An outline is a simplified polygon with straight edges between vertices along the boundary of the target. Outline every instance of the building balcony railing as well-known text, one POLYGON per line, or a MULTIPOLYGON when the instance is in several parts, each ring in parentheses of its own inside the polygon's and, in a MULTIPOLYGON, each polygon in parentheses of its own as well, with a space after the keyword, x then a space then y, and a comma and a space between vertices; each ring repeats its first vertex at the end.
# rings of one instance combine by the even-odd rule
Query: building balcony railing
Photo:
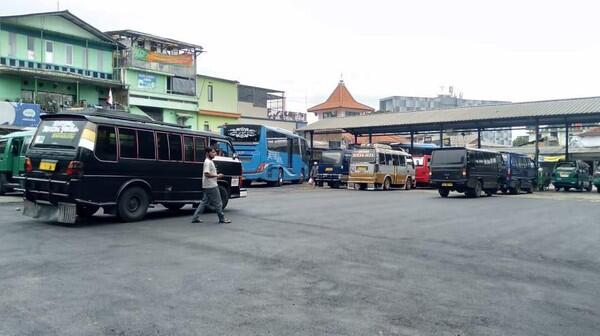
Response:
POLYGON ((143 69, 151 70, 174 75, 179 77, 190 78, 194 78, 196 74, 195 64, 191 67, 168 64, 159 63, 155 62, 150 62, 137 59, 134 57, 133 53, 129 52, 124 56, 119 58, 119 67, 133 67, 143 69))
POLYGON ((78 76, 88 77, 94 79, 113 80, 114 78, 113 73, 108 73, 65 65, 61 65, 39 62, 8 57, 0 57, 0 65, 20 69, 24 69, 56 72, 78 76))

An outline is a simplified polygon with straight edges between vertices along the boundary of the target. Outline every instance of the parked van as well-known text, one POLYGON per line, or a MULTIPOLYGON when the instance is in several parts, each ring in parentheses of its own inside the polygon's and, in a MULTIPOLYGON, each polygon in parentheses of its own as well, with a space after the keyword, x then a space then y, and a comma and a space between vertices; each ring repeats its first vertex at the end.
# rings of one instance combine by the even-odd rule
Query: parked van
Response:
POLYGON ((589 165, 583 161, 579 160, 571 160, 569 161, 560 161, 555 168, 552 175, 552 183, 554 186, 556 191, 560 191, 561 187, 564 191, 568 191, 572 188, 579 190, 583 190, 592 191, 592 178, 589 165))
POLYGON ((496 193, 501 186, 502 155, 498 152, 476 149, 456 147, 433 150, 431 165, 431 176, 430 183, 438 190, 441 197, 448 197, 450 191, 456 191, 461 193, 465 193, 468 197, 480 197, 482 190, 489 196, 496 193))
POLYGON ((501 152, 503 160, 503 166, 501 178, 502 182, 500 189, 502 193, 519 194, 523 190, 528 193, 532 193, 537 184, 537 171, 534 161, 526 155, 507 152, 501 152))
POLYGON ((382 190, 389 190, 395 187, 402 187, 406 189, 411 189, 416 186, 415 171, 414 163, 411 155, 402 150, 392 150, 389 145, 377 144, 364 144, 352 151, 348 184, 348 188, 373 190, 377 189, 382 190))
POLYGON ((35 131, 31 130, 32 131, 24 131, 14 132, 0 137, 0 196, 7 192, 22 188, 22 176, 24 172, 25 153, 35 131))
POLYGON ((318 173, 315 180, 318 186, 323 186, 326 184, 333 188, 337 188, 347 185, 350 166, 350 162, 352 151, 339 149, 321 151, 318 166, 318 173))
POLYGON ((187 204, 199 204, 203 197, 202 178, 205 149, 209 146, 217 149, 218 155, 213 160, 219 172, 224 175, 217 180, 224 208, 231 198, 246 197, 246 190, 242 188, 242 166, 228 138, 214 133, 194 131, 184 127, 155 121, 149 118, 126 113, 103 110, 87 113, 45 114, 27 151, 25 180, 25 198, 23 215, 66 223, 74 223, 77 216, 90 217, 101 207, 105 213, 114 214, 124 221, 142 220, 151 204, 161 204, 174 212, 187 204))

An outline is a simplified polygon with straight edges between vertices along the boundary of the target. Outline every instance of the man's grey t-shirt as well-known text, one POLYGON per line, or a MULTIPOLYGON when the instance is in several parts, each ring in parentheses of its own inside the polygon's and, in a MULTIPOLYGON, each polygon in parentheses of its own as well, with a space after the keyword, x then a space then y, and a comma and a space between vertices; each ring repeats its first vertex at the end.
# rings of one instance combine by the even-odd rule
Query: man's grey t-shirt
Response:
POLYGON ((218 177, 208 177, 204 174, 208 172, 213 175, 217 175, 217 171, 213 161, 211 159, 207 158, 206 158, 204 162, 203 171, 202 187, 205 189, 214 188, 218 187, 217 178, 218 177))

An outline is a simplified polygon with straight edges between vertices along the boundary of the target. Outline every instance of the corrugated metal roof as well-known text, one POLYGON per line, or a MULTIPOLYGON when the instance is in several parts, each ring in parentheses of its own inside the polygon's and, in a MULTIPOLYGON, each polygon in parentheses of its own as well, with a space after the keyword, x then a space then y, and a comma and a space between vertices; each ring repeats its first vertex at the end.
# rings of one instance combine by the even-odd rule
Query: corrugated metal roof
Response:
POLYGON ((422 126, 448 124, 475 124, 480 121, 497 121, 500 126, 503 120, 518 119, 537 119, 565 117, 580 115, 595 115, 600 119, 600 97, 589 97, 587 98, 579 98, 555 100, 514 103, 457 108, 414 112, 397 112, 373 113, 368 115, 342 118, 331 118, 320 120, 301 129, 298 131, 320 131, 340 129, 383 128, 408 128, 416 126, 422 126))

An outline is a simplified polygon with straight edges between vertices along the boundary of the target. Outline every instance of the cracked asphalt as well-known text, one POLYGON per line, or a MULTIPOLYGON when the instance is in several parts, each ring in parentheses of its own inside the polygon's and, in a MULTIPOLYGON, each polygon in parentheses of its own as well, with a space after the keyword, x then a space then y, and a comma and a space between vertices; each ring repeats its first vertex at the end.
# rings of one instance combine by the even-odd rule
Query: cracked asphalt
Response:
POLYGON ((22 218, 17 203, 0 203, 0 335, 472 335, 599 335, 600 327, 600 194, 551 193, 466 199, 456 194, 444 200, 431 190, 377 192, 319 189, 302 186, 285 186, 281 188, 251 188, 247 199, 232 200, 226 212, 233 224, 219 225, 215 214, 204 214, 204 224, 190 224, 191 209, 175 215, 157 206, 142 223, 120 223, 111 217, 101 215, 69 227, 22 218))

